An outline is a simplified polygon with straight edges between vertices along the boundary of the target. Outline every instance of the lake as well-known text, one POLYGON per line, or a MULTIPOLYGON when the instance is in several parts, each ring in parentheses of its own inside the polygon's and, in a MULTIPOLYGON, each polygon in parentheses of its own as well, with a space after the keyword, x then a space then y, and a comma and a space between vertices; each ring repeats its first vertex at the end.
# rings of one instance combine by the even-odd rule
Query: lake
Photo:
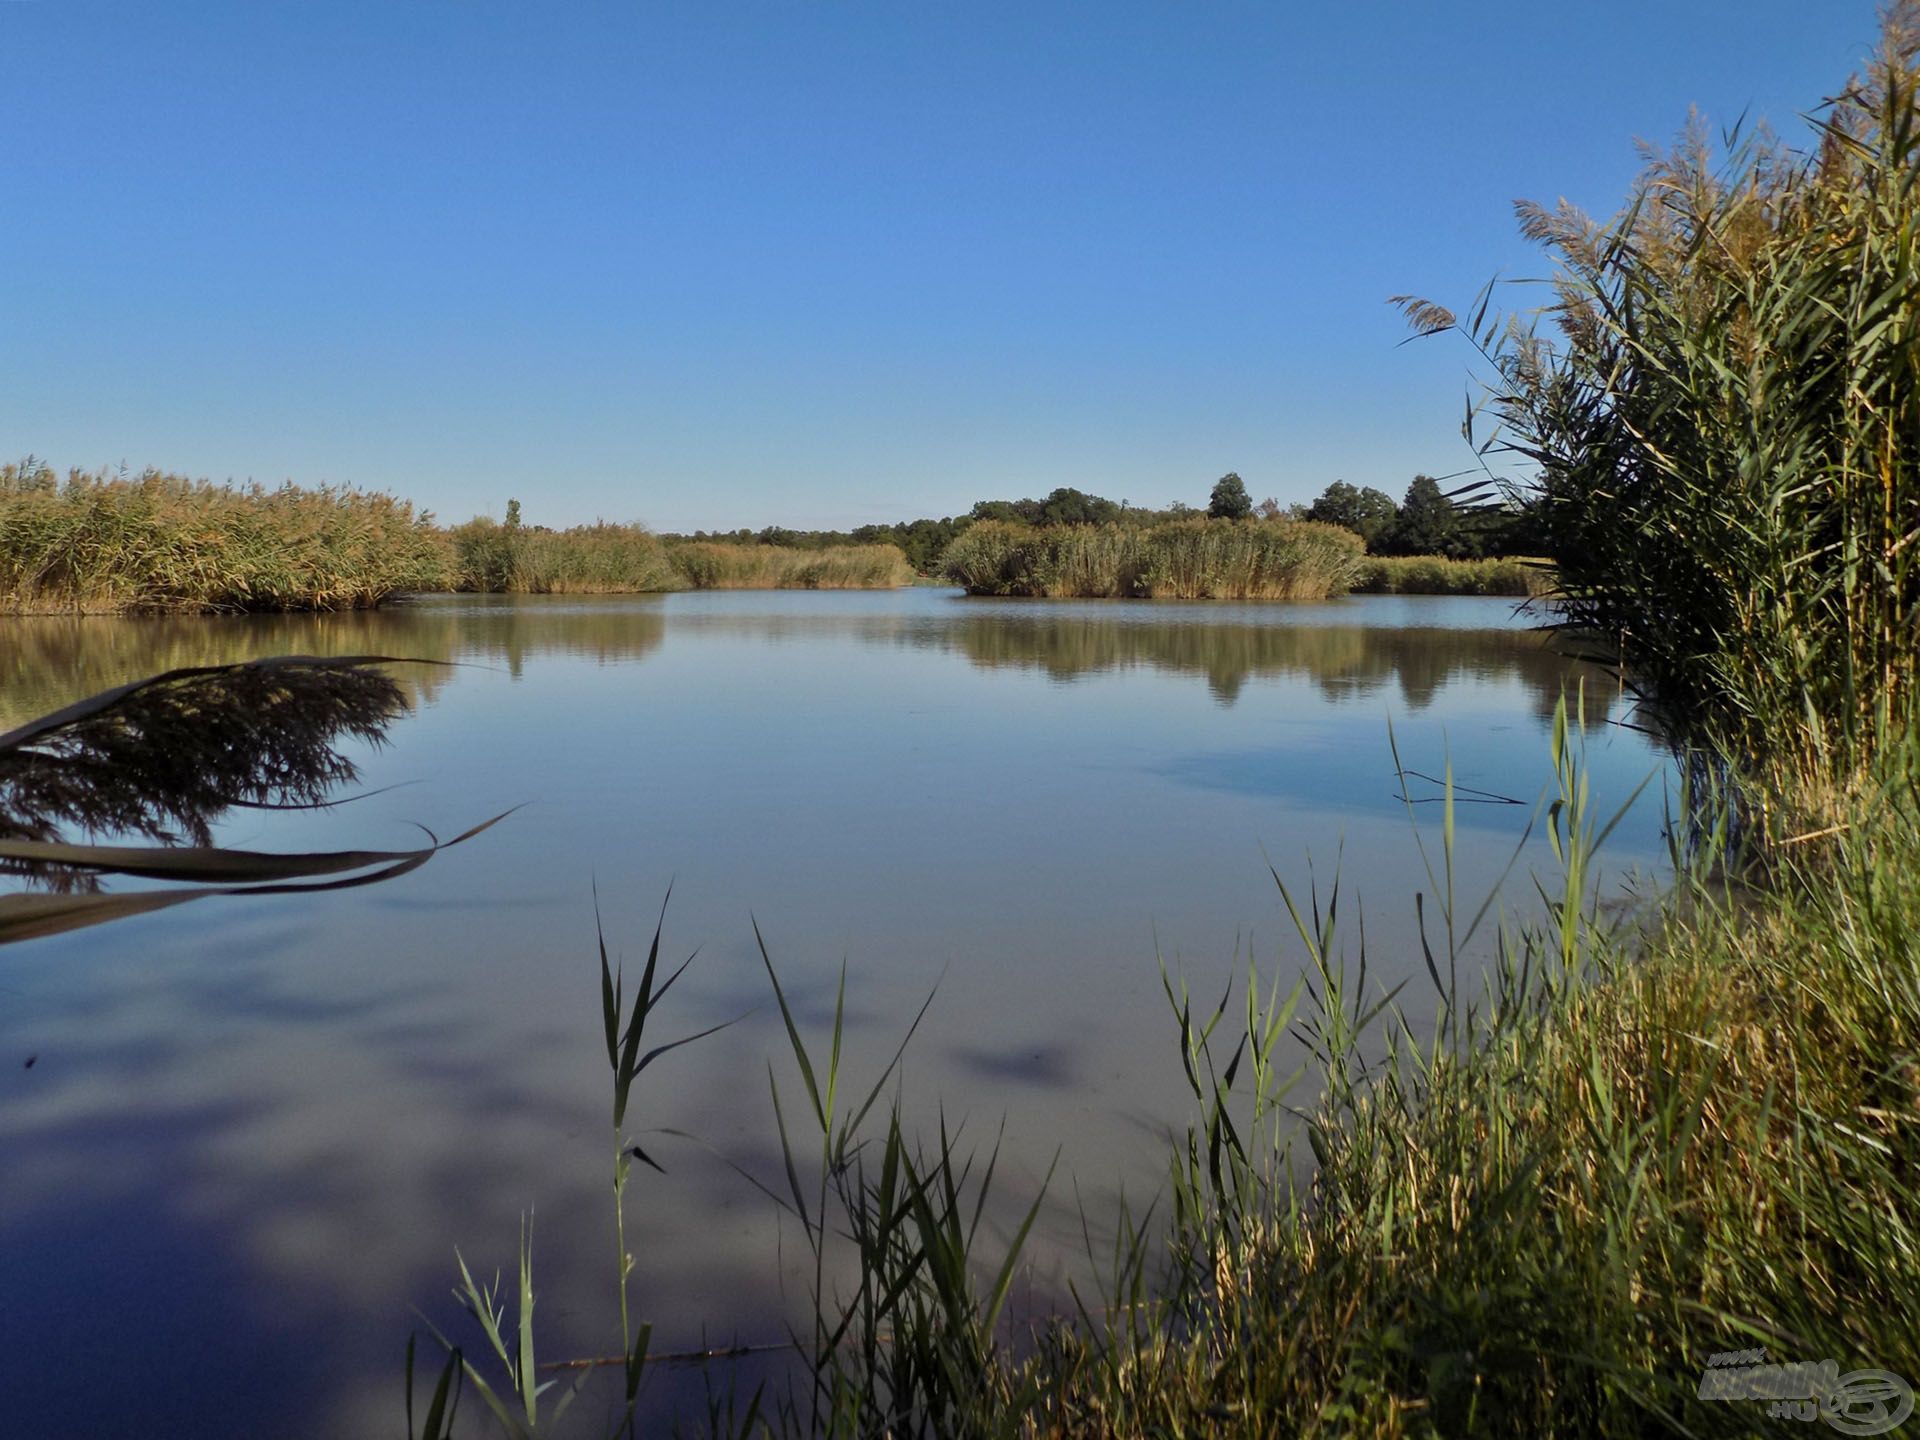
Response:
MULTIPOLYGON (((239 812, 219 826, 220 842, 253 848, 407 847, 519 806, 497 827, 394 882, 335 894, 223 899, 0 950, 0 1408, 36 1434, 330 1435, 401 1432, 400 1369, 416 1307, 471 1340, 449 1295, 457 1245, 478 1273, 511 1268, 522 1214, 533 1211, 543 1360, 604 1353, 612 1326, 609 1103, 595 948, 595 889, 610 945, 636 969, 670 883, 666 950, 701 954, 654 1022, 663 1039, 747 1015, 645 1073, 629 1124, 692 1132, 643 1139, 665 1175, 636 1167, 629 1223, 638 1316, 655 1321, 655 1351, 778 1341, 805 1301, 796 1233, 739 1171, 783 1189, 767 1070, 800 1095, 751 927, 757 920, 803 1025, 820 1035, 847 967, 849 1084, 863 1091, 931 990, 938 992, 902 1068, 901 1101, 919 1126, 945 1115, 984 1147, 1006 1129, 997 1187, 1017 1215, 1060 1152, 1014 1309, 1042 1312, 1079 1261, 1081 1202, 1096 1222, 1158 1188, 1185 1091, 1157 958, 1212 997, 1253 957, 1290 985, 1303 956, 1267 864, 1302 893, 1340 878, 1343 912, 1365 908, 1370 983, 1399 984, 1411 1012, 1433 1008, 1412 920, 1414 892, 1430 889, 1389 746, 1389 725, 1406 767, 1486 793, 1458 806, 1460 894, 1477 898, 1505 869, 1549 776, 1547 729, 1561 689, 1583 685, 1595 792, 1620 802, 1663 764, 1607 673, 1555 656, 1508 600, 1377 596, 1306 605, 984 601, 926 587, 896 592, 716 592, 608 599, 443 597, 353 616, 0 621, 0 727, 155 669, 280 653, 401 655, 456 663, 401 671, 414 707, 379 746, 354 749, 367 799, 318 813, 239 812)), ((1658 872, 1661 807, 1656 783, 1608 843, 1609 883, 1658 872)), ((1551 859, 1536 833, 1507 889, 1518 909, 1551 859)), ((693 1371, 662 1370, 649 1403, 664 1411, 699 1384, 693 1371)), ((1436 856, 1439 785, 1408 781, 1436 856)))

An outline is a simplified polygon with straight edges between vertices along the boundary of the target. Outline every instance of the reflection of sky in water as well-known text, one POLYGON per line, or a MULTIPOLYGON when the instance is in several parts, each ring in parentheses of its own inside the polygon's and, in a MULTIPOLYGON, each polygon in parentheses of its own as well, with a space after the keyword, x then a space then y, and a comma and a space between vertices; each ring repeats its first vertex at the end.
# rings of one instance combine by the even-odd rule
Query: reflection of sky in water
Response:
MULTIPOLYGON (((1463 896, 1499 875, 1548 774, 1545 717, 1569 667, 1544 653, 1504 601, 1369 598, 1316 607, 964 602, 923 590, 888 594, 728 594, 613 601, 445 601, 370 617, 50 625, 26 632, 4 661, 8 708, 41 708, 160 666, 280 651, 375 651, 473 661, 411 681, 421 708, 363 763, 363 784, 418 783, 331 813, 238 816, 219 838, 261 847, 414 843, 416 820, 447 833, 514 803, 526 806, 498 829, 392 885, 326 896, 222 901, 0 951, 0 1406, 45 1419, 41 1432, 94 1432, 137 1413, 154 1432, 317 1434, 396 1430, 399 1356, 417 1302, 444 1324, 455 1243, 480 1270, 509 1262, 521 1210, 534 1206, 544 1352, 599 1349, 611 1315, 607 1113, 588 891, 597 878, 611 938, 636 962, 670 877, 669 944, 705 950, 662 1014, 663 1039, 758 1005, 748 1022, 665 1060, 643 1080, 638 1123, 684 1127, 770 1181, 777 1171, 764 1065, 785 1055, 747 924, 756 915, 806 1018, 824 1025, 842 957, 851 968, 850 1084, 873 1070, 936 979, 942 989, 905 1067, 908 1106, 924 1119, 939 1101, 984 1141, 1008 1116, 1003 1186, 1010 1205, 1030 1196, 1056 1145, 1091 1205, 1157 1187, 1164 1157, 1153 1136, 1183 1118, 1154 945, 1206 990, 1223 984, 1237 945, 1288 968, 1300 962, 1265 857, 1291 882, 1341 863, 1346 893, 1361 896, 1375 971, 1390 984, 1421 972, 1412 946, 1411 892, 1426 885, 1394 780, 1388 720, 1408 766, 1530 803, 1461 807, 1463 896)), ((659 1137, 666 1177, 638 1171, 631 1222, 640 1311, 660 1324, 655 1348, 778 1336, 786 1312, 771 1206, 706 1150, 659 1137)), ((1587 736, 1597 795, 1624 797, 1657 763, 1636 733, 1596 723, 1587 736)), ((1041 1281, 1079 1241, 1072 1187, 1059 1183, 1042 1224, 1041 1281)), ((1650 794, 1612 842, 1615 869, 1657 854, 1658 797, 1650 794)), ((1600 672, 1588 672, 1592 710, 1622 711, 1600 672)))

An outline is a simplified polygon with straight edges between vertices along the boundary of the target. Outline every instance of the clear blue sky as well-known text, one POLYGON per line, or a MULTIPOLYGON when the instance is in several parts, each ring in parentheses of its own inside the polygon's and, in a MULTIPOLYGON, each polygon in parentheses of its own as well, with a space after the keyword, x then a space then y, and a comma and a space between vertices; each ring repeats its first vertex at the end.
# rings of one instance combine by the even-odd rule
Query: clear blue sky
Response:
POLYGON ((976 499, 1075 486, 1139 503, 1203 502, 1213 479, 1234 468, 1258 498, 1308 499, 1336 477, 1400 492, 1413 472, 1458 470, 1466 354, 1447 339, 1408 346, 1383 297, 1404 290, 1463 304, 1492 272, 1539 273, 1510 219, 1516 196, 1613 209, 1635 167, 1633 137, 1669 139, 1694 103, 1719 122, 1750 108, 1787 132, 1856 65, 1875 32, 1873 0, 1337 0, 1333 3, 593 3, 420 0, 304 4, 11 0, 0 4, 0 323, 0 456, 36 453, 58 465, 149 464, 219 478, 351 483, 401 492, 456 520, 521 497, 529 522, 642 519, 661 528, 845 524, 961 511, 976 499))

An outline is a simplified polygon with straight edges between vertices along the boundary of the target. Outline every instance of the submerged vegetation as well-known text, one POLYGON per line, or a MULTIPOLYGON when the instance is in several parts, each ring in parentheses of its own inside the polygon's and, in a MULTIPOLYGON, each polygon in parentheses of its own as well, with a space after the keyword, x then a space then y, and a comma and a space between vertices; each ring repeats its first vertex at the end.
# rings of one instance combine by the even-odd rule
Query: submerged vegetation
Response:
POLYGON ((985 521, 974 525, 949 546, 943 563, 945 576, 974 595, 1112 598, 1313 600, 1347 592, 1362 569, 1364 543, 1342 528, 1309 522, 1193 518, 1144 527, 1122 525, 1033 527, 1011 522, 985 521))

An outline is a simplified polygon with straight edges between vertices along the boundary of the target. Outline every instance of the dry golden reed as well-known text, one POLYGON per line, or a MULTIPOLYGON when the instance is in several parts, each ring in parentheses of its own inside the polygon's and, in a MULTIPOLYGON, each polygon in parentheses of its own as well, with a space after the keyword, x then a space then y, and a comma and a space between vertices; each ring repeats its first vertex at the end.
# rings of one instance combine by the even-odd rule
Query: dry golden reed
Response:
POLYGON ((150 470, 133 477, 74 471, 61 483, 47 466, 30 463, 0 467, 0 609, 19 612, 338 610, 372 607, 403 591, 445 588, 449 570, 447 541, 425 513, 390 495, 348 489, 217 485, 150 470))
POLYGON ((974 524, 948 547, 943 564, 945 576, 975 595, 1102 598, 1316 600, 1347 592, 1361 575, 1365 546, 1358 535, 1341 527, 1312 522, 1194 519, 1143 527, 1115 525, 1034 527, 996 520, 974 524))

